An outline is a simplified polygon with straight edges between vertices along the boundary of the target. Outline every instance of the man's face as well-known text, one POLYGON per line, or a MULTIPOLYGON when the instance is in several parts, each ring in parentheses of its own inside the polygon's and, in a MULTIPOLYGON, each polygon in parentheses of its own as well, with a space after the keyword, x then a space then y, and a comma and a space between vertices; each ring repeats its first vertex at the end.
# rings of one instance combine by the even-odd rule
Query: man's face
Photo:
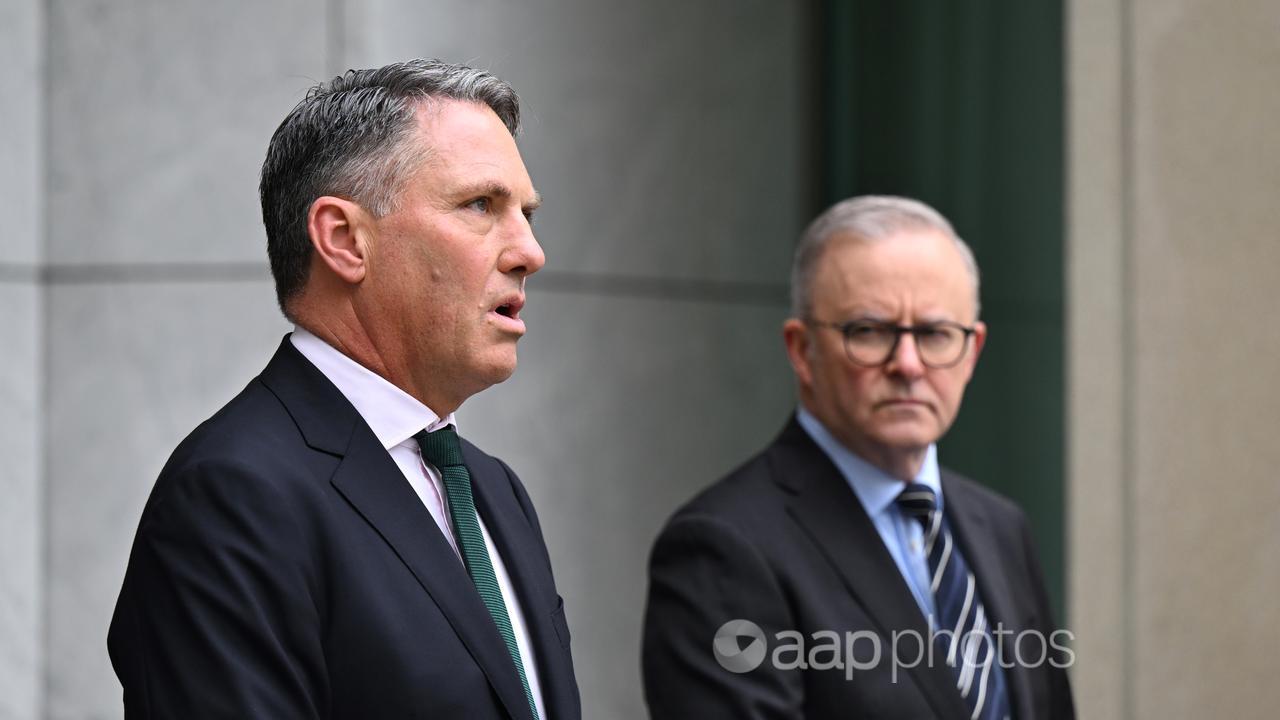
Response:
POLYGON ((447 412, 469 396, 509 377, 516 367, 516 343, 526 330, 519 312, 525 300, 523 279, 543 266, 545 257, 531 230, 530 218, 539 201, 511 134, 490 108, 475 103, 447 101, 424 104, 420 109, 417 141, 430 149, 427 159, 403 181, 396 210, 374 222, 369 273, 357 296, 365 317, 374 317, 374 337, 393 380, 440 412, 447 412))
POLYGON ((842 332, 790 319, 785 329, 789 353, 800 383, 801 400, 848 448, 881 468, 903 468, 902 459, 916 457, 951 426, 985 338, 986 327, 975 321, 974 284, 952 239, 934 230, 909 230, 881 240, 859 242, 846 238, 833 238, 819 261, 813 287, 813 320, 830 323, 867 320, 906 325, 948 321, 976 327, 963 360, 951 368, 933 369, 922 364, 913 336, 904 333, 888 362, 875 368, 852 363, 845 350, 842 332))

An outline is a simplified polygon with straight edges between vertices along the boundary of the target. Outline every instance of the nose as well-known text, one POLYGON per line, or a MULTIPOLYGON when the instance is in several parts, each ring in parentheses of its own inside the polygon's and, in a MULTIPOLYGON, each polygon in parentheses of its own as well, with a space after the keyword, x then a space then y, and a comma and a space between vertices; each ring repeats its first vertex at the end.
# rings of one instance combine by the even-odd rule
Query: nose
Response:
POLYGON ((897 343, 886 365, 886 371, 910 380, 918 379, 923 376, 927 369, 920 357, 914 335, 908 331, 900 335, 897 343))
POLYGON ((523 276, 531 275, 541 269, 545 263, 545 255, 534 235, 529 219, 522 214, 518 214, 518 219, 514 220, 507 247, 500 258, 500 270, 504 273, 513 273, 523 276))

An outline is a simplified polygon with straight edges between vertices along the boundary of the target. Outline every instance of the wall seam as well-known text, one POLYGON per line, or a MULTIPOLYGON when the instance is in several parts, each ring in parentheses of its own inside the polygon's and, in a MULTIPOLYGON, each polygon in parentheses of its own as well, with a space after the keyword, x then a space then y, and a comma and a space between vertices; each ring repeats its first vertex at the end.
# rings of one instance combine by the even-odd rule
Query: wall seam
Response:
POLYGON ((38 154, 35 183, 40 190, 40 208, 37 214, 35 266, 32 278, 36 285, 36 331, 40 334, 35 344, 39 354, 35 364, 39 376, 36 380, 40 420, 37 425, 36 478, 38 485, 36 516, 40 518, 41 526, 38 536, 38 584, 40 595, 37 613, 39 648, 36 717, 48 717, 52 676, 49 657, 52 638, 50 577, 52 510, 50 486, 48 474, 50 448, 47 440, 51 435, 49 423, 51 391, 49 377, 51 341, 49 323, 50 287, 43 277, 43 267, 47 262, 49 231, 52 214, 47 170, 51 156, 51 142, 46 119, 52 116, 51 21, 54 0, 45 0, 37 5, 40 45, 38 53, 41 97, 35 105, 38 154))
POLYGON ((1122 382, 1121 405, 1121 511, 1123 540, 1121 557, 1122 579, 1121 615, 1122 661, 1121 701, 1124 718, 1136 718, 1136 694, 1133 687, 1136 681, 1135 646, 1135 593, 1136 547, 1134 486, 1136 469, 1134 438, 1136 414, 1136 397, 1137 359, 1134 332, 1136 327, 1135 250, 1135 156, 1134 93, 1136 84, 1133 42, 1134 20, 1133 0, 1120 0, 1120 47, 1121 57, 1120 128, 1122 145, 1120 161, 1121 187, 1121 219, 1120 238, 1122 318, 1121 323, 1122 382))

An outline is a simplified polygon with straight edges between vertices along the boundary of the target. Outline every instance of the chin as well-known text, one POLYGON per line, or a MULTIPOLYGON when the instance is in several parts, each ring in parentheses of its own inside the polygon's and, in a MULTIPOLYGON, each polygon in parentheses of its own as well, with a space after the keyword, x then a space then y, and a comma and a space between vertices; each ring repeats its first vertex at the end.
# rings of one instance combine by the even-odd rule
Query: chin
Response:
POLYGON ((514 351, 509 357, 495 358, 482 369, 481 374, 490 385, 497 384, 505 381, 513 375, 517 365, 514 351))
POLYGON ((936 442, 940 435, 936 427, 904 426, 882 428, 878 434, 881 442, 887 446, 902 448, 920 448, 936 442))

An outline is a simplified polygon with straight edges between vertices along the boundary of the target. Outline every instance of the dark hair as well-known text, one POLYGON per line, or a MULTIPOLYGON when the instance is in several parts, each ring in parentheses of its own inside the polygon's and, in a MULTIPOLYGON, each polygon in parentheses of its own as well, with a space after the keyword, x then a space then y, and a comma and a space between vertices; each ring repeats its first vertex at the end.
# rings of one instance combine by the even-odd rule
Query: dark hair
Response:
POLYGON ((421 103, 434 98, 482 103, 492 109, 514 137, 519 129, 519 100, 511 87, 488 72, 437 60, 417 59, 373 69, 354 70, 312 87, 273 133, 261 171, 259 190, 267 239, 267 250, 279 305, 285 316, 293 320, 287 305, 307 283, 313 248, 307 231, 307 216, 314 199, 327 195, 348 198, 380 218, 395 209, 403 179, 422 162, 428 151, 407 141, 416 126, 416 111, 421 103))

